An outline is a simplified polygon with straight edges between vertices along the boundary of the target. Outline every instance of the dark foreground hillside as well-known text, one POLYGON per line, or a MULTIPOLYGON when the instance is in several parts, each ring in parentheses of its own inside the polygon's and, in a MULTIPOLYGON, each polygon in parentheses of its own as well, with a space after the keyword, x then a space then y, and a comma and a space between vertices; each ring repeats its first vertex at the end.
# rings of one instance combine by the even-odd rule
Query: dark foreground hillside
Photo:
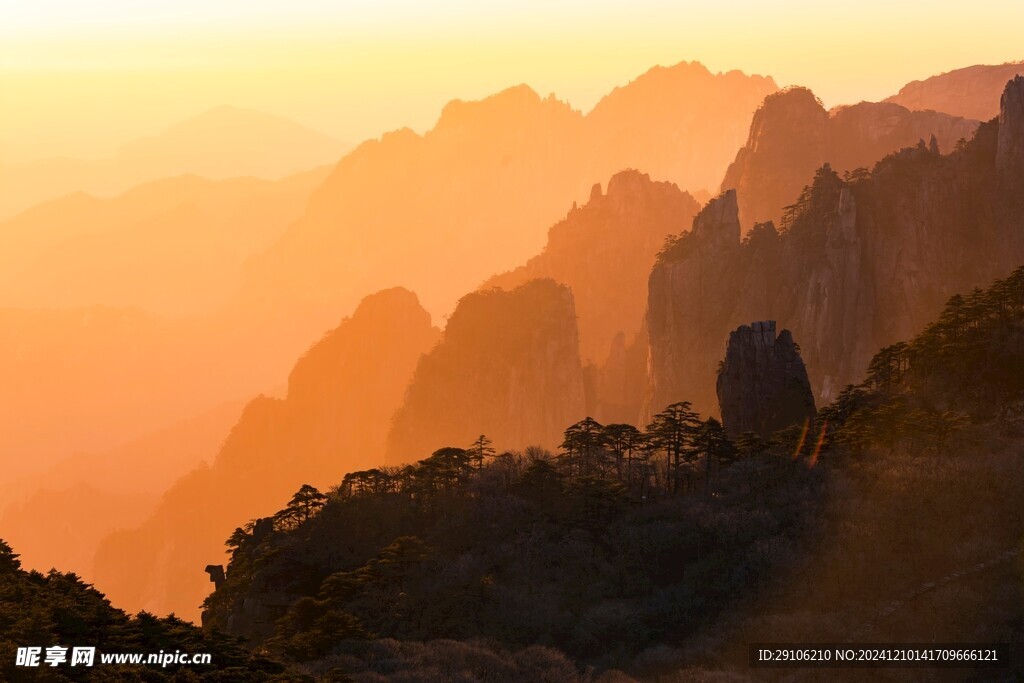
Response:
POLYGON ((186 682, 281 681, 295 680, 282 665, 250 652, 236 639, 211 630, 204 630, 174 617, 159 618, 144 612, 132 617, 111 606, 104 596, 73 574, 28 572, 22 569, 16 553, 4 542, 0 540, 0 681, 111 681, 143 682, 176 681, 186 682), (210 654, 211 665, 166 666, 101 665, 101 653, 173 653, 178 651, 189 654, 210 654), (42 649, 40 660, 44 660, 47 649, 56 646, 70 648, 64 653, 68 660, 56 666, 17 667, 17 648, 38 647, 42 649), (70 665, 72 647, 96 647, 93 666, 70 665))
MULTIPOLYGON (((415 465, 353 473, 327 495, 305 486, 277 516, 239 528, 227 543, 235 550, 225 580, 207 602, 206 623, 247 638, 263 652, 300 664, 309 672, 363 681, 460 680, 629 680, 699 680, 723 670, 748 674, 746 642, 1005 642, 1024 645, 1024 600, 1020 546, 1024 525, 1021 447, 1024 443, 1024 268, 986 290, 952 298, 940 318, 916 338, 877 353, 865 383, 849 388, 810 425, 789 428, 764 441, 747 432, 731 442, 715 419, 702 419, 681 402, 668 407, 645 430, 584 420, 567 428, 561 452, 494 453, 486 439, 440 450, 415 465)), ((892 678, 962 680, 967 670, 889 670, 892 678)), ((1003 669, 994 673, 1011 681, 1020 670, 1003 669)))

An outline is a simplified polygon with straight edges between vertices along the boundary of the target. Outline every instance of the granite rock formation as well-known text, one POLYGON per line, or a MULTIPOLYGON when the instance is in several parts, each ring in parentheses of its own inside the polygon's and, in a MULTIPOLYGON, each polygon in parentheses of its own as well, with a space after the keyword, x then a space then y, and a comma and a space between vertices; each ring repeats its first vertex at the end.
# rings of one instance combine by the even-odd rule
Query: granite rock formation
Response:
POLYGON ((649 409, 688 399, 703 413, 716 412, 714 377, 722 339, 744 321, 776 319, 799 339, 817 402, 830 402, 847 384, 861 381, 874 351, 920 331, 952 295, 1003 277, 1024 262, 1024 214, 1021 210, 1021 168, 1013 131, 1020 128, 1024 114, 1012 105, 1024 95, 1024 78, 1007 84, 1000 120, 982 124, 971 141, 945 156, 923 144, 886 157, 871 172, 845 181, 827 166, 819 169, 810 188, 801 194, 791 220, 780 230, 770 223, 759 225, 741 242, 735 195, 730 191, 710 203, 694 221, 694 228, 663 251, 650 276, 647 321, 650 343, 649 409))
POLYGON ((960 139, 971 137, 979 122, 935 112, 912 112, 896 104, 864 102, 827 111, 810 90, 795 87, 769 95, 754 116, 746 145, 739 150, 722 183, 722 189, 737 189, 740 201, 740 217, 746 227, 770 220, 779 225, 786 207, 792 204, 820 166, 827 162, 840 174, 860 168, 869 168, 886 155, 899 149, 933 137, 941 150, 950 152, 960 139))
POLYGON ((776 336, 776 321, 763 321, 741 326, 730 333, 725 358, 718 374, 716 388, 724 429, 733 436, 750 431, 766 437, 779 430, 812 419, 816 412, 815 405, 806 369, 790 330, 783 330, 776 336))
POLYGON ((1008 189, 1012 190, 1021 189, 1020 181, 1024 178, 1024 76, 1016 76, 1006 88, 1001 98, 996 156, 996 164, 1000 182, 1009 184, 1008 189))
POLYGON ((572 208, 564 218, 549 229, 547 244, 542 252, 514 270, 490 278, 481 289, 496 287, 509 290, 536 278, 550 278, 572 289, 578 316, 581 355, 584 361, 603 362, 608 356, 617 335, 622 334, 631 341, 642 328, 647 292, 647 277, 666 238, 687 228, 700 208, 692 197, 671 183, 651 181, 649 175, 628 169, 612 176, 603 194, 600 185, 594 185, 590 200, 582 206, 572 208))
POLYGON ((387 463, 415 462, 444 446, 468 447, 477 436, 485 433, 499 449, 523 448, 534 444, 554 449, 560 443, 563 429, 584 416, 584 394, 575 309, 571 290, 549 279, 533 280, 511 291, 496 289, 471 293, 463 298, 448 321, 441 343, 420 360, 402 406, 394 416, 387 443, 387 463))
POLYGON ((648 174, 628 169, 612 176, 604 193, 599 184, 593 187, 589 201, 578 208, 575 204, 563 219, 550 228, 545 250, 516 269, 490 278, 480 289, 495 287, 510 290, 535 278, 550 278, 571 288, 576 306, 587 399, 586 413, 603 422, 636 422, 642 405, 646 380, 646 332, 643 324, 647 298, 647 279, 659 250, 669 236, 687 228, 700 208, 691 195, 669 182, 653 182, 648 174))

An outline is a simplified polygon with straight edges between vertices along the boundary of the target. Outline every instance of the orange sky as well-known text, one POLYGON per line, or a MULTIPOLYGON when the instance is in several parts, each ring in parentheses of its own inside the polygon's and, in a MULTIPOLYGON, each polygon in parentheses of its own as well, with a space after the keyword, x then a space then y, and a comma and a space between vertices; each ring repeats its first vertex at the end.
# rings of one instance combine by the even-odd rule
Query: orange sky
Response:
POLYGON ((103 157, 122 143, 223 103, 280 114, 352 143, 404 125, 422 130, 432 125, 442 104, 453 97, 476 98, 522 81, 588 110, 600 95, 658 63, 699 60, 714 70, 738 69, 771 75, 782 85, 797 83, 811 86, 828 104, 885 97, 906 81, 974 63, 999 63, 1023 58, 1018 29, 1024 22, 1024 4, 984 1, 971 3, 929 2, 890 3, 871 0, 853 5, 822 2, 693 2, 573 0, 552 6, 535 0, 499 3, 323 0, 181 0, 175 3, 142 3, 123 0, 84 3, 73 0, 41 0, 31 3, 3 3, 0 16, 0 163, 52 156, 103 157))

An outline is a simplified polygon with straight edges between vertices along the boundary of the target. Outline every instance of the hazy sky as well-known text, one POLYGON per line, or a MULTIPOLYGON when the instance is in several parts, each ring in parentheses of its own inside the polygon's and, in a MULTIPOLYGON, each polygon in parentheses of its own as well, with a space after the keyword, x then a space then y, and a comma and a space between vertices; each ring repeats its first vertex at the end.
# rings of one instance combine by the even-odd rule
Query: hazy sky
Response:
POLYGON ((117 145, 223 103, 251 107, 285 116, 351 142, 405 125, 421 131, 431 126, 444 102, 455 97, 476 98, 522 81, 587 111, 603 93, 655 65, 697 59, 714 71, 735 69, 771 75, 781 84, 807 84, 829 105, 891 95, 906 81, 966 65, 1024 59, 1019 27, 1024 26, 1024 4, 981 0, 972 3, 863 1, 854 4, 819 1, 688 2, 576 0, 554 3, 531 0, 501 2, 378 0, 183 0, 154 2, 149 0, 0 0, 0 162, 55 155, 105 156, 117 145))

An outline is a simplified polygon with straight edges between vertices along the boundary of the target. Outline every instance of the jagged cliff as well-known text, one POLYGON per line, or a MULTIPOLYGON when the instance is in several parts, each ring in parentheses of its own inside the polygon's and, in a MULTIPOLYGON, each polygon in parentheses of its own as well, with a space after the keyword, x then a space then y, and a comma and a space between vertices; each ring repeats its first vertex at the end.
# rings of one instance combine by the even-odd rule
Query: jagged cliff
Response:
POLYGON ((979 122, 935 112, 912 112, 896 104, 864 102, 827 111, 810 90, 798 87, 784 90, 767 97, 754 116, 746 145, 740 149, 725 175, 721 189, 736 189, 739 195, 740 216, 745 226, 770 220, 779 223, 785 207, 793 203, 816 169, 827 162, 839 173, 863 167, 870 167, 885 155, 934 136, 941 151, 951 151, 957 142, 972 135, 979 122))
POLYGON ((789 330, 783 330, 776 337, 776 323, 772 320, 743 325, 730 333, 724 360, 718 374, 716 387, 723 427, 732 436, 750 431, 766 437, 786 427, 812 419, 816 412, 807 372, 796 344, 789 330))
POLYGON ((955 70, 906 84, 897 95, 887 98, 886 102, 893 102, 912 110, 932 110, 973 119, 987 121, 999 114, 998 99, 1007 81, 1017 75, 1024 74, 1024 62, 1013 62, 999 65, 976 65, 955 70))
POLYGON ((347 472, 377 465, 382 461, 387 426, 421 354, 430 349, 440 335, 412 292, 397 288, 367 296, 351 316, 327 334, 297 362, 289 378, 287 399, 260 397, 250 402, 211 465, 198 468, 173 485, 149 518, 139 528, 110 535, 100 546, 95 561, 95 581, 119 604, 133 610, 142 609, 194 618, 209 585, 199 569, 223 554, 223 543, 239 521, 271 513, 303 483, 330 486, 347 472))
POLYGON ((572 288, 578 319, 581 355, 585 361, 605 362, 617 335, 622 334, 626 340, 633 340, 642 326, 646 302, 647 278, 658 251, 666 238, 687 228, 700 208, 694 199, 672 183, 651 181, 649 174, 627 169, 612 176, 604 194, 599 184, 593 187, 589 201, 581 207, 574 206, 563 219, 549 229, 547 244, 542 252, 517 269, 490 278, 482 287, 512 289, 533 279, 551 278, 572 288))
POLYGON ((557 448, 566 424, 571 424, 584 415, 584 396, 575 311, 571 290, 548 279, 531 281, 511 291, 495 289, 465 295, 447 323, 441 343, 420 360, 402 406, 395 415, 388 437, 387 456, 388 463, 413 462, 444 446, 466 447, 483 432, 500 448, 521 448, 531 445, 557 448))
POLYGON ((871 173, 846 182, 826 166, 818 170, 811 188, 800 197, 790 222, 781 231, 771 224, 758 225, 741 243, 736 196, 731 190, 711 202, 695 220, 693 230, 664 251, 650 276, 647 321, 650 340, 650 381, 648 407, 689 399, 701 412, 715 412, 714 376, 722 341, 731 329, 749 320, 777 319, 799 339, 817 400, 828 402, 848 383, 861 380, 874 350, 908 337, 934 317, 948 297, 1007 274, 1024 259, 1024 215, 1020 188, 1022 167, 1016 142, 1024 117, 1016 104, 1024 94, 1024 78, 1007 84, 1000 121, 982 124, 971 142, 945 156, 923 145, 903 150, 882 160, 871 173))
POLYGON ((1024 188, 1021 183, 1024 182, 1024 76, 1016 76, 1004 91, 1001 100, 996 156, 996 165, 1000 183, 1009 191, 1018 191, 1024 188))

